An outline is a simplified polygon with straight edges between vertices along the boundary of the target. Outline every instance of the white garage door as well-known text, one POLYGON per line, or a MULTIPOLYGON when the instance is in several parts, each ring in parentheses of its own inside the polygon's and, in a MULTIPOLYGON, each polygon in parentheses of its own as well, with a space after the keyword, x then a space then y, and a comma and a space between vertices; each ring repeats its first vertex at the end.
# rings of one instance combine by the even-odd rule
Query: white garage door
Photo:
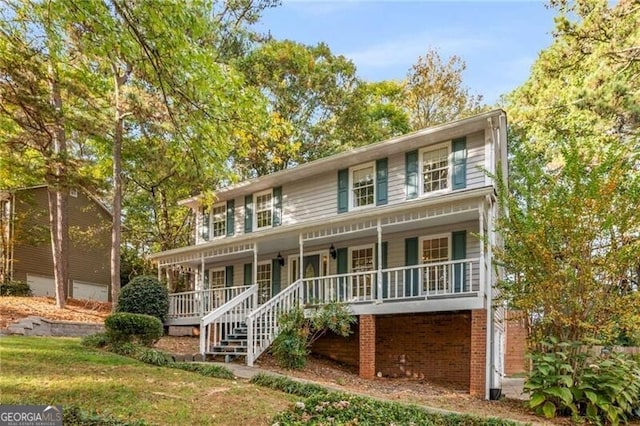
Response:
POLYGON ((28 274, 27 275, 27 282, 31 289, 34 296, 48 296, 55 297, 55 285, 53 277, 46 277, 28 274))
POLYGON ((108 287, 104 285, 74 280, 73 283, 73 298, 76 299, 92 300, 101 301, 108 301, 108 287))

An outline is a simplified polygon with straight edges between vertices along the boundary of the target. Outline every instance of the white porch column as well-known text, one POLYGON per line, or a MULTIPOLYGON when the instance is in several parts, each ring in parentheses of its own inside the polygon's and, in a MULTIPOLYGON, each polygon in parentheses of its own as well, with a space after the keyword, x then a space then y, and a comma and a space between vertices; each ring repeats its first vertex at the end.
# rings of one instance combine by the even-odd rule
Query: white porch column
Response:
POLYGON ((257 279, 258 261, 258 250, 257 245, 255 242, 253 245, 253 272, 252 270, 253 278, 253 284, 257 283, 257 279))
POLYGON ((162 270, 160 262, 158 262, 157 267, 157 278, 160 283, 162 281, 161 276, 162 278, 162 270))
POLYGON ((203 290, 205 289, 205 262, 204 255, 201 255, 201 259, 200 278, 200 289, 203 290))
MULTIPOLYGON (((303 248, 304 244, 303 235, 301 232, 299 235, 299 259, 298 263, 299 273, 299 279, 302 280, 304 276, 303 272, 303 260, 304 252, 303 248)), ((302 306, 304 305, 304 296, 305 288, 303 284, 299 293, 299 305, 302 306)))
POLYGON ((383 292, 383 286, 382 263, 383 258, 382 253, 382 232, 381 221, 378 217, 377 224, 377 285, 377 301, 382 304, 383 292))

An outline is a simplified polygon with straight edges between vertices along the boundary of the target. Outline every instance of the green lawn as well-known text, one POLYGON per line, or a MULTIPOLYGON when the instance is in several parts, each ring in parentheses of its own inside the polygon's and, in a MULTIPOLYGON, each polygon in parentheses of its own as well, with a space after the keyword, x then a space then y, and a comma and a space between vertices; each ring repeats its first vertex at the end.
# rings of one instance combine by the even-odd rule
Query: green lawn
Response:
POLYGON ((142 420, 159 424, 232 424, 255 425, 270 424, 269 420, 277 413, 285 409, 294 401, 295 397, 244 382, 204 377, 194 373, 168 368, 151 366, 122 356, 82 347, 78 339, 13 336, 0 338, 0 404, 48 404, 75 405, 85 410, 125 420, 142 420))

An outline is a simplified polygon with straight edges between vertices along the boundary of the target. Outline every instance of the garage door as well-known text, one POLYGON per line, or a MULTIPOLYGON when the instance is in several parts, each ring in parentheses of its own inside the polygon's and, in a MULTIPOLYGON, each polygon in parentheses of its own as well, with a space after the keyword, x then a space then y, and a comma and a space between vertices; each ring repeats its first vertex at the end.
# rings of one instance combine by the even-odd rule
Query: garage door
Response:
POLYGON ((73 298, 76 299, 92 300, 101 301, 108 301, 108 286, 95 283, 93 283, 73 280, 73 298))
POLYGON ((31 289, 34 296, 48 296, 55 297, 55 285, 53 277, 46 277, 28 274, 27 275, 27 282, 31 289))

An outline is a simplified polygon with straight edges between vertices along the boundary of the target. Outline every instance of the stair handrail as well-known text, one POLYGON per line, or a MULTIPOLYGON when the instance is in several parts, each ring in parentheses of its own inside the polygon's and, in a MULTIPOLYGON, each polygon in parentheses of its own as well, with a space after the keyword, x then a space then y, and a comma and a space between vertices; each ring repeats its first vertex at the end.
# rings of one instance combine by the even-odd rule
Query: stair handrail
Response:
POLYGON ((246 302, 248 304, 247 309, 252 310, 257 306, 258 284, 254 284, 210 313, 201 318, 200 323, 200 352, 203 356, 206 351, 207 342, 210 341, 211 329, 210 325, 217 321, 246 302))
POLYGON ((265 303, 255 309, 248 314, 246 319, 247 329, 247 354, 246 361, 248 366, 253 366, 254 361, 269 347, 277 335, 279 330, 278 323, 280 314, 292 311, 295 307, 302 306, 303 302, 303 279, 299 279, 284 290, 277 294, 265 303), (258 336, 257 327, 262 322, 261 336, 258 336), (265 329, 265 324, 271 325, 265 329))

